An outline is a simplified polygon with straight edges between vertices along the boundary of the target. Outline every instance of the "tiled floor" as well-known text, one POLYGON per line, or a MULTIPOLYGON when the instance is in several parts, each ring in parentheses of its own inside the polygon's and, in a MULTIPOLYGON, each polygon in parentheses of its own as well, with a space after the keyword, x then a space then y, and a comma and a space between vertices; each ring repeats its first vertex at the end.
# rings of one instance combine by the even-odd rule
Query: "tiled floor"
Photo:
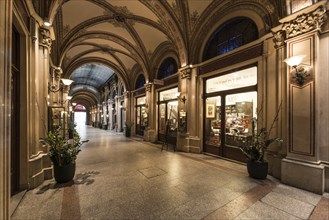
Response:
POLYGON ((56 184, 53 180, 47 181, 41 186, 26 193, 22 201, 13 214, 12 219, 309 219, 328 219, 328 197, 318 195, 281 184, 271 177, 264 181, 252 179, 248 177, 245 166, 200 154, 191 154, 168 151, 160 151, 160 146, 125 138, 121 133, 120 135, 99 129, 81 127, 79 131, 83 137, 90 140, 82 149, 77 161, 77 171, 74 181, 66 184, 56 184))

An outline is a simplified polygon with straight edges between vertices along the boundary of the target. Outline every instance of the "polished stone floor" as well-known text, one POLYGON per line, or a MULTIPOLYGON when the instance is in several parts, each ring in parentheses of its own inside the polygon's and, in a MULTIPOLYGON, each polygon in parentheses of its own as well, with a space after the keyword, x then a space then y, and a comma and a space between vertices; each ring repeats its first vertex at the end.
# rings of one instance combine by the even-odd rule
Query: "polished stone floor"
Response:
POLYGON ((328 195, 322 196, 284 185, 270 177, 263 181, 252 179, 247 176, 245 166, 201 154, 190 154, 168 150, 161 152, 160 145, 151 144, 135 138, 127 139, 121 134, 89 127, 78 127, 80 133, 84 139, 90 139, 89 143, 83 145, 82 150, 78 157, 76 175, 73 182, 65 184, 57 184, 52 180, 47 181, 36 189, 27 191, 19 205, 14 212, 11 219, 328 219, 328 195))

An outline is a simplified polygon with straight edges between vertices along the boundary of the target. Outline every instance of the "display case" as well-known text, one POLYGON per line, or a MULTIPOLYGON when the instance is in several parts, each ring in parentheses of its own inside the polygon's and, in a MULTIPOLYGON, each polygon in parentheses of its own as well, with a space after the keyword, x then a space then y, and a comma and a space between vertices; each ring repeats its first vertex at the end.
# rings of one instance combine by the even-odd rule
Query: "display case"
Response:
POLYGON ((64 107, 55 107, 49 106, 48 109, 48 131, 53 131, 58 128, 62 128, 63 133, 63 137, 65 133, 65 122, 66 118, 65 109, 64 107))

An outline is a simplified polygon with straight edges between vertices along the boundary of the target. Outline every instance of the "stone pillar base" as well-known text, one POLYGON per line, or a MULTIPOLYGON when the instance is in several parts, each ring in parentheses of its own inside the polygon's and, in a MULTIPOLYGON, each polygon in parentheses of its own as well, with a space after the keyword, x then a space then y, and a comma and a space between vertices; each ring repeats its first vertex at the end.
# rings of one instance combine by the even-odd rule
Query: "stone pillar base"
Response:
POLYGON ((147 129, 144 131, 144 135, 143 137, 145 141, 151 142, 153 143, 157 141, 157 136, 155 130, 151 129, 147 129))
POLYGON ((35 188, 44 182, 44 180, 51 179, 53 178, 53 168, 48 154, 42 153, 36 157, 32 159, 29 160, 29 174, 30 174, 28 182, 29 186, 29 190, 35 188))
POLYGON ((290 159, 282 159, 281 170, 281 181, 286 184, 313 192, 322 195, 324 192, 325 178, 325 170, 323 165, 319 164, 311 164, 290 159))
POLYGON ((197 154, 201 153, 200 140, 199 138, 195 137, 186 137, 184 141, 184 143, 179 146, 177 146, 178 150, 180 150, 184 152, 193 153, 197 153, 197 154))
POLYGON ((268 152, 267 155, 267 160, 269 165, 269 169, 268 173, 274 177, 278 179, 281 179, 281 162, 284 157, 284 155, 279 154, 271 152, 268 152))

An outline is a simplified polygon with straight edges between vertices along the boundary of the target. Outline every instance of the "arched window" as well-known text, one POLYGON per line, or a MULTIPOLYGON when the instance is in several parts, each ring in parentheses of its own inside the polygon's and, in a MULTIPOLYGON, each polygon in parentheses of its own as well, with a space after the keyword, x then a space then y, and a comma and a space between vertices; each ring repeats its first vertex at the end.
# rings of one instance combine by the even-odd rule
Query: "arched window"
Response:
POLYGON ((136 89, 138 89, 144 87, 145 82, 145 78, 143 74, 140 74, 137 79, 136 81, 135 88, 136 89))
POLYGON ((248 43, 258 39, 258 30, 256 25, 251 19, 244 17, 240 17, 229 20, 222 25, 212 34, 207 43, 203 55, 203 61, 210 59, 214 57, 228 52, 248 43))
POLYGON ((177 72, 178 70, 177 64, 174 58, 169 57, 164 60, 160 66, 159 71, 158 69, 157 77, 158 79, 162 79, 171 75, 177 72))
POLYGON ((124 92, 124 87, 122 85, 120 92, 121 97, 122 96, 124 92))

